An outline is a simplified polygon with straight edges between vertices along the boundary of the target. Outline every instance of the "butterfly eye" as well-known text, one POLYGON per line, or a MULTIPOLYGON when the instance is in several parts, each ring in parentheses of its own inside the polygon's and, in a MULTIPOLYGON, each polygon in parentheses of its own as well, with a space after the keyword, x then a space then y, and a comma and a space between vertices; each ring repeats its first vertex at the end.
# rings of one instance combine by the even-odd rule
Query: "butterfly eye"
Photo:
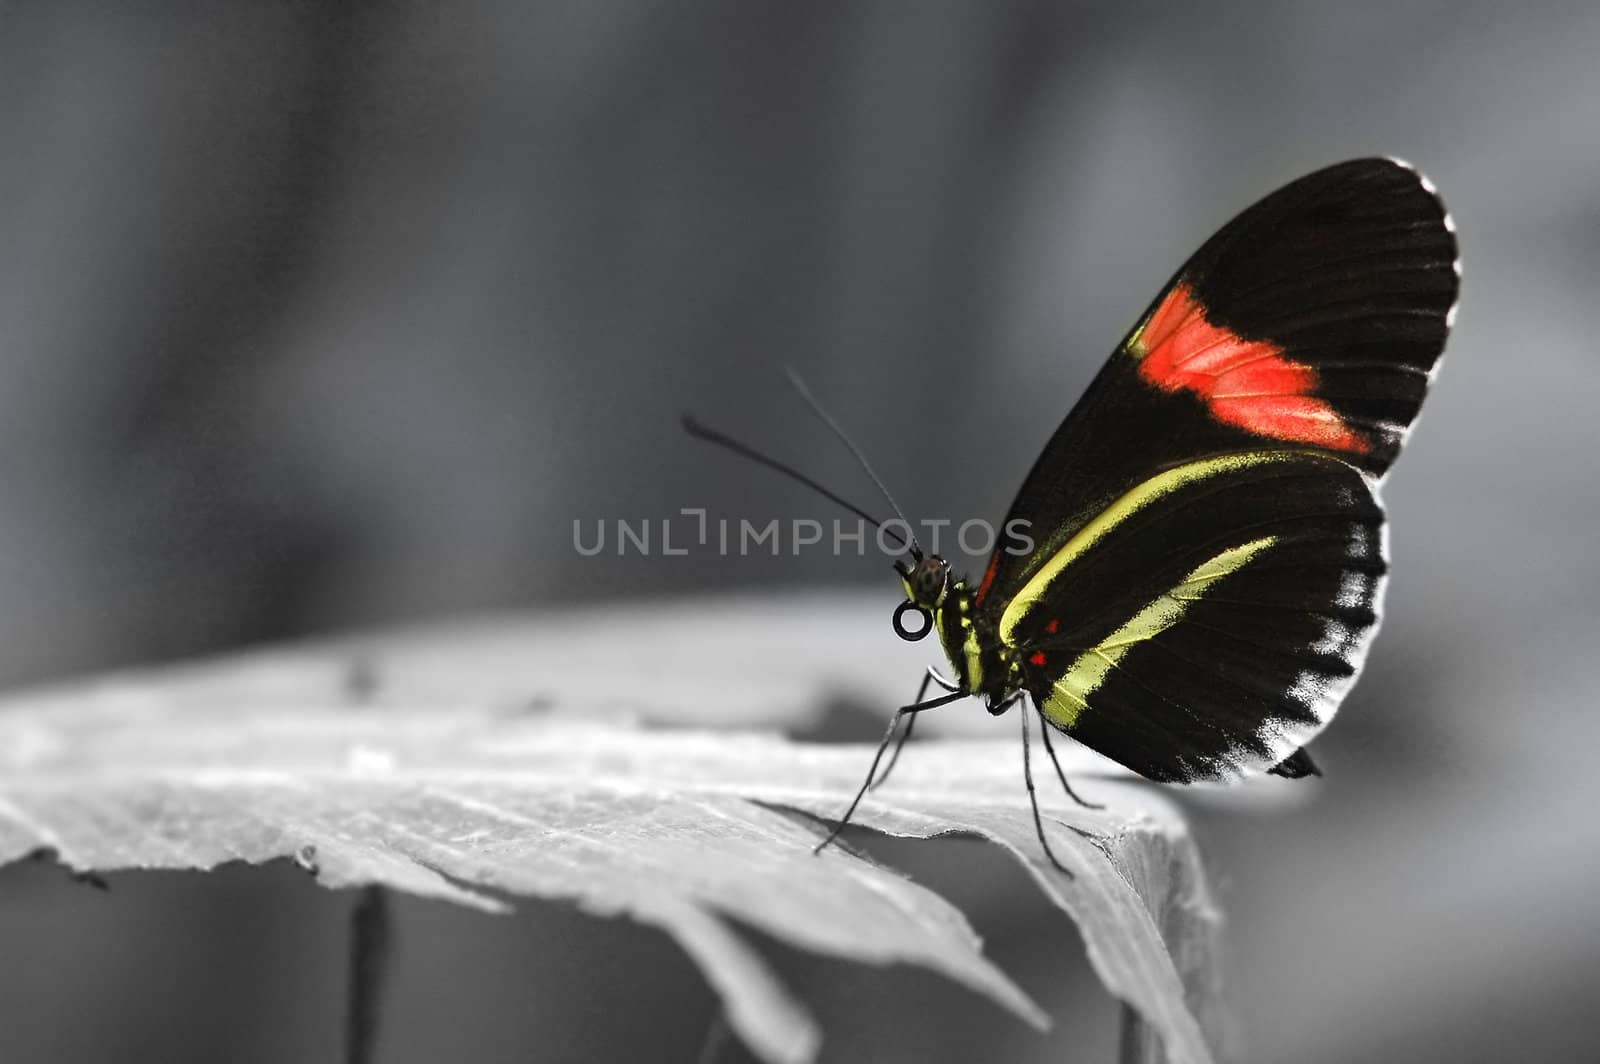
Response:
POLYGON ((923 560, 909 573, 907 580, 912 599, 920 608, 927 610, 937 606, 943 598, 946 589, 948 573, 948 564, 936 557, 923 560))
POLYGON ((929 633, 933 625, 931 613, 911 601, 905 601, 895 610, 892 621, 896 634, 905 641, 915 642, 925 638, 929 633), (913 629, 906 627, 905 616, 909 613, 915 613, 921 617, 921 628, 913 629))

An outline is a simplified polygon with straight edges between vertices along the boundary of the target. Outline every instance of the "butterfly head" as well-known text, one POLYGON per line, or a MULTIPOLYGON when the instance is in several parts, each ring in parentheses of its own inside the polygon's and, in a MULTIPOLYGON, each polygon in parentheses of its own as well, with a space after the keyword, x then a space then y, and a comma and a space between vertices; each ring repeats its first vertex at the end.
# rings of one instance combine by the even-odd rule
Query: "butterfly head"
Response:
POLYGON ((906 599, 895 611, 893 622, 897 634, 909 641, 916 641, 926 636, 932 628, 932 615, 944 601, 951 588, 951 572, 949 562, 937 555, 916 557, 914 563, 896 562, 894 567, 901 577, 906 599), (908 628, 904 620, 908 613, 920 614, 920 628, 908 628))

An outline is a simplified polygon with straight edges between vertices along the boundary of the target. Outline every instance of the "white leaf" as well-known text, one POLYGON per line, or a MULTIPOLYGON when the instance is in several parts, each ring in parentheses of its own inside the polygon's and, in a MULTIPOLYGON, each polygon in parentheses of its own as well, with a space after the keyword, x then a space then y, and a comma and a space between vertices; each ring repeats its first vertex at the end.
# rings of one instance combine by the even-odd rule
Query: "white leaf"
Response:
MULTIPOLYGON (((0 705, 0 863, 46 847, 73 869, 209 868, 226 861, 297 857, 331 887, 376 884, 493 911, 504 894, 570 898, 594 914, 623 915, 663 928, 694 958, 723 999, 732 1027, 765 1061, 809 1061, 821 1037, 812 1020, 727 920, 731 917, 809 950, 866 963, 915 963, 943 973, 1042 1026, 1040 1009, 987 959, 965 918, 940 896, 842 847, 811 854, 826 825, 779 810, 837 817, 872 755, 866 746, 799 744, 776 735, 641 727, 583 689, 584 676, 646 708, 665 690, 656 718, 680 719, 696 685, 709 696, 692 713, 700 720, 736 720, 729 689, 748 704, 747 720, 793 720, 812 710, 830 671, 869 688, 883 683, 870 661, 888 642, 842 641, 810 663, 793 654, 795 618, 859 613, 854 599, 768 599, 473 625, 468 631, 396 633, 109 677, 96 682, 17 696, 0 705), (795 680, 777 701, 760 693, 774 670, 795 680)), ((1076 877, 1065 878, 1042 857, 1021 778, 1020 741, 963 739, 920 742, 906 753, 891 783, 861 805, 859 824, 902 836, 973 832, 1006 847, 1079 926, 1100 979, 1159 1033, 1174 1064, 1209 1062, 1216 1024, 1215 951, 1218 924, 1192 839, 1175 807, 1154 788, 1106 776, 1104 763, 1070 744, 1056 744, 1076 787, 1108 808, 1088 811, 1061 795, 1042 751, 1036 773, 1051 844, 1076 877)))

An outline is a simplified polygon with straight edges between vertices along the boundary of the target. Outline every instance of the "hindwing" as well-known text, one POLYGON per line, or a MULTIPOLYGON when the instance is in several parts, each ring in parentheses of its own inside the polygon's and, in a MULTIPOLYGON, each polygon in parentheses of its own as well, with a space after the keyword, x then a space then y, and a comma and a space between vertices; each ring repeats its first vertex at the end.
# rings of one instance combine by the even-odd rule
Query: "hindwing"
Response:
POLYGON ((1346 464, 1313 452, 1251 452, 1202 460, 1168 470, 1119 498, 1061 547, 1011 600, 999 623, 998 636, 1021 660, 1025 687, 1052 725, 1152 780, 1234 779, 1270 768, 1291 755, 1326 723, 1356 675, 1377 625, 1385 570, 1383 513, 1365 474, 1346 464))

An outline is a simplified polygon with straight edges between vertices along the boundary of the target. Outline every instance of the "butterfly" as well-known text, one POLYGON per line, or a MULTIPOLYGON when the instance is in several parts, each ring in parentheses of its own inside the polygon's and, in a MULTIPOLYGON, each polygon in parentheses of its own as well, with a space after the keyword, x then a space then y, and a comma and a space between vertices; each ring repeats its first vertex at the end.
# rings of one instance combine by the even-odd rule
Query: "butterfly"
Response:
MULTIPOLYGON (((1453 225, 1432 185, 1406 163, 1368 157, 1327 167, 1286 185, 1245 210, 1204 243, 1154 299, 1049 440, 1015 497, 1004 526, 1028 529, 1030 551, 999 541, 978 581, 964 579, 910 536, 896 565, 905 598, 892 616, 895 632, 909 641, 936 635, 950 673, 929 669, 915 698, 893 716, 861 789, 823 846, 838 836, 868 789, 887 778, 920 712, 973 696, 997 716, 1020 704, 1026 780, 1040 843, 1058 869, 1040 820, 1027 743, 1033 713, 1063 788, 1080 803, 1055 758, 1051 732, 1061 733, 1149 779, 1163 782, 1232 781, 1263 773, 1295 778, 1321 774, 1304 746, 1328 724, 1356 679, 1378 627, 1388 563, 1380 483, 1402 448, 1438 367, 1455 312, 1460 273, 1453 225), (882 777, 877 770, 897 733, 900 737, 882 777)), ((864 517, 873 518, 784 465, 687 420, 691 430, 806 482, 864 517)), ((814 410, 856 449, 802 387, 814 410)))

